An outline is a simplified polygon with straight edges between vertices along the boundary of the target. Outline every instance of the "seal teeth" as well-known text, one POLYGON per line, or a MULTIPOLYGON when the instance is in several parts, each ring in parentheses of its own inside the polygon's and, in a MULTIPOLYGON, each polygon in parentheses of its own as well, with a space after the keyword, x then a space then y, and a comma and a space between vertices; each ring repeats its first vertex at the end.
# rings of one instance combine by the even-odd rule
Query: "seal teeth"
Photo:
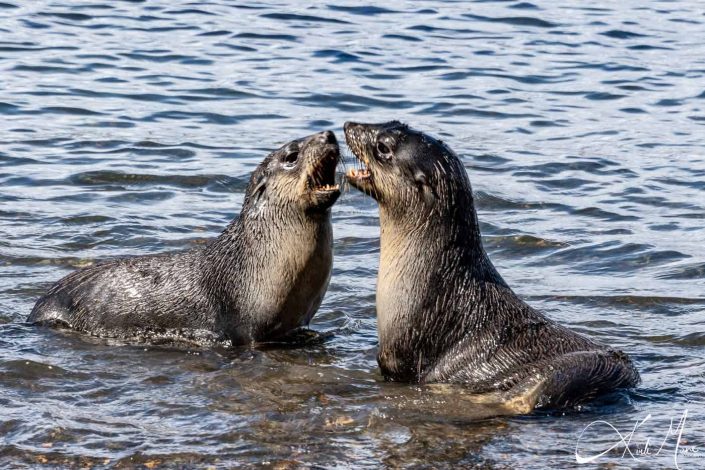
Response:
POLYGON ((348 175, 354 178, 369 178, 371 175, 370 170, 366 168, 358 169, 354 169, 354 168, 349 170, 348 175))
POLYGON ((326 185, 315 187, 317 188, 313 188, 317 191, 332 191, 340 189, 338 184, 333 185, 327 184, 326 185))

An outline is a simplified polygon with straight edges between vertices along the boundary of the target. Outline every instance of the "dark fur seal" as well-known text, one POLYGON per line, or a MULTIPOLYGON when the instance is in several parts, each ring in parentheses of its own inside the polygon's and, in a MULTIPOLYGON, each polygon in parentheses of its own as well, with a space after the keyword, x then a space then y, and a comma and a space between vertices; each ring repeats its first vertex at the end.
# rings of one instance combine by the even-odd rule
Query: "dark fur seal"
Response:
POLYGON ((460 159, 443 143, 393 120, 384 124, 344 124, 347 144, 365 167, 361 170, 349 170, 347 176, 352 185, 376 199, 380 207, 381 249, 376 301, 380 345, 377 359, 383 374, 389 380, 427 383, 438 382, 463 383, 476 393, 492 393, 506 400, 516 412, 527 412, 536 407, 562 407, 581 403, 597 395, 617 388, 635 386, 639 381, 639 375, 629 358, 623 353, 591 340, 548 319, 518 298, 497 272, 483 248, 469 180, 460 159))
POLYGON ((33 323, 56 324, 103 337, 155 339, 168 342, 171 338, 197 341, 204 336, 236 345, 275 339, 300 326, 307 325, 319 307, 329 282, 332 265, 332 229, 329 210, 341 193, 334 179, 340 149, 333 133, 326 131, 287 144, 268 155, 251 176, 240 215, 215 239, 202 248, 181 252, 114 260, 77 271, 58 281, 36 304, 27 321, 33 323))

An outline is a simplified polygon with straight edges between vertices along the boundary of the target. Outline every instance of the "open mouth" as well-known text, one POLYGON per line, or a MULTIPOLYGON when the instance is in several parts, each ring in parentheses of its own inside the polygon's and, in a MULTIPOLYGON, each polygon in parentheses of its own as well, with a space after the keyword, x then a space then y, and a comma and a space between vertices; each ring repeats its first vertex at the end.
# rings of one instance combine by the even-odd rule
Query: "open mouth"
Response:
POLYGON ((337 151, 331 150, 326 152, 322 158, 316 162, 308 178, 308 183, 309 189, 315 192, 334 192, 339 190, 339 185, 335 183, 336 170, 338 159, 337 151))
POLYGON ((370 184, 372 180, 372 174, 370 170, 370 156, 366 147, 366 143, 369 139, 369 136, 365 137, 365 125, 347 121, 344 125, 346 143, 355 157, 355 167, 351 168, 346 171, 346 178, 351 184, 359 189, 364 190, 371 187, 370 184))
POLYGON ((363 156, 355 155, 357 160, 361 164, 361 168, 352 168, 347 171, 346 175, 349 180, 353 182, 366 182, 371 180, 372 176, 371 172, 370 172, 367 159, 363 156))

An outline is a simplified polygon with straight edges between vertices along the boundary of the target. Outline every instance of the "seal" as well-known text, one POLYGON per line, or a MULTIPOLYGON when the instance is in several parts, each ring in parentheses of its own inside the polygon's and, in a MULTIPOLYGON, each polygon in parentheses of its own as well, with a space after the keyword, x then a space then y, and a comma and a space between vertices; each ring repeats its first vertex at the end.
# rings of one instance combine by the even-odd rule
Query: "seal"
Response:
POLYGON ((378 363, 385 378, 394 381, 426 383, 443 382, 463 384, 474 393, 492 395, 516 413, 526 413, 537 407, 563 407, 575 405, 614 389, 634 386, 641 380, 628 355, 587 338, 552 321, 522 301, 509 287, 494 267, 483 247, 470 184, 466 171, 457 155, 442 142, 396 121, 382 124, 362 124, 347 122, 344 126, 347 144, 362 164, 361 168, 347 170, 349 184, 378 200, 380 223, 380 262, 376 295, 379 342, 378 363))
POLYGON ((268 155, 251 175, 240 215, 216 238, 203 247, 181 252, 117 259, 79 270, 58 281, 36 304, 27 320, 31 323, 65 327, 103 337, 162 342, 186 340, 198 342, 221 341, 234 345, 276 340, 294 329, 308 324, 320 305, 328 286, 332 265, 332 230, 330 209, 340 195, 339 187, 335 184, 336 168, 340 157, 338 144, 333 132, 327 131, 292 141, 268 155))

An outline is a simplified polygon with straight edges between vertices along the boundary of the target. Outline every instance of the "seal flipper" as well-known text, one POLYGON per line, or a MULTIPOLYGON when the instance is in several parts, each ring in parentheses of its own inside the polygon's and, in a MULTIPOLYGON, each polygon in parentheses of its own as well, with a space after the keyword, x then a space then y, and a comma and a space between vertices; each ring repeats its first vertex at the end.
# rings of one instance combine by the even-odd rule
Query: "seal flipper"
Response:
POLYGON ((616 389, 636 386, 641 381, 638 372, 626 354, 612 349, 608 350, 582 351, 568 353, 558 357, 546 360, 532 366, 533 372, 530 377, 503 393, 510 408, 516 408, 516 413, 528 413, 534 408, 558 408, 574 406, 590 400, 599 395, 616 389))
POLYGON ((31 324, 52 327, 72 327, 68 319, 69 311, 62 303, 61 299, 57 299, 58 295, 46 295, 38 300, 26 321, 31 324))
POLYGON ((454 393, 457 400, 474 405, 481 405, 489 416, 498 416, 527 414, 538 408, 558 408, 572 406, 585 402, 600 394, 619 388, 625 388, 637 385, 640 381, 638 373, 629 359, 623 352, 611 350, 581 351, 566 354, 534 365, 530 375, 524 380, 507 390, 503 391, 457 395, 457 385, 439 384, 429 384, 429 390, 442 394, 454 393))
POLYGON ((532 412, 536 407, 543 383, 534 379, 518 385, 509 390, 483 393, 457 393, 457 384, 450 385, 446 384, 428 384, 429 389, 438 394, 453 394, 455 405, 467 404, 471 406, 475 414, 480 415, 480 410, 484 417, 510 416, 528 414, 532 412))
POLYGON ((54 329, 71 329, 71 324, 63 318, 57 317, 47 317, 31 322, 32 325, 46 327, 54 329))
POLYGON ((26 321, 29 323, 47 326, 55 326, 72 328, 72 319, 75 315, 75 312, 72 316, 71 308, 75 303, 74 297, 76 292, 80 287, 93 280, 102 272, 104 268, 110 266, 111 262, 98 264, 81 269, 72 273, 58 281, 50 288, 48 292, 37 301, 26 321))

